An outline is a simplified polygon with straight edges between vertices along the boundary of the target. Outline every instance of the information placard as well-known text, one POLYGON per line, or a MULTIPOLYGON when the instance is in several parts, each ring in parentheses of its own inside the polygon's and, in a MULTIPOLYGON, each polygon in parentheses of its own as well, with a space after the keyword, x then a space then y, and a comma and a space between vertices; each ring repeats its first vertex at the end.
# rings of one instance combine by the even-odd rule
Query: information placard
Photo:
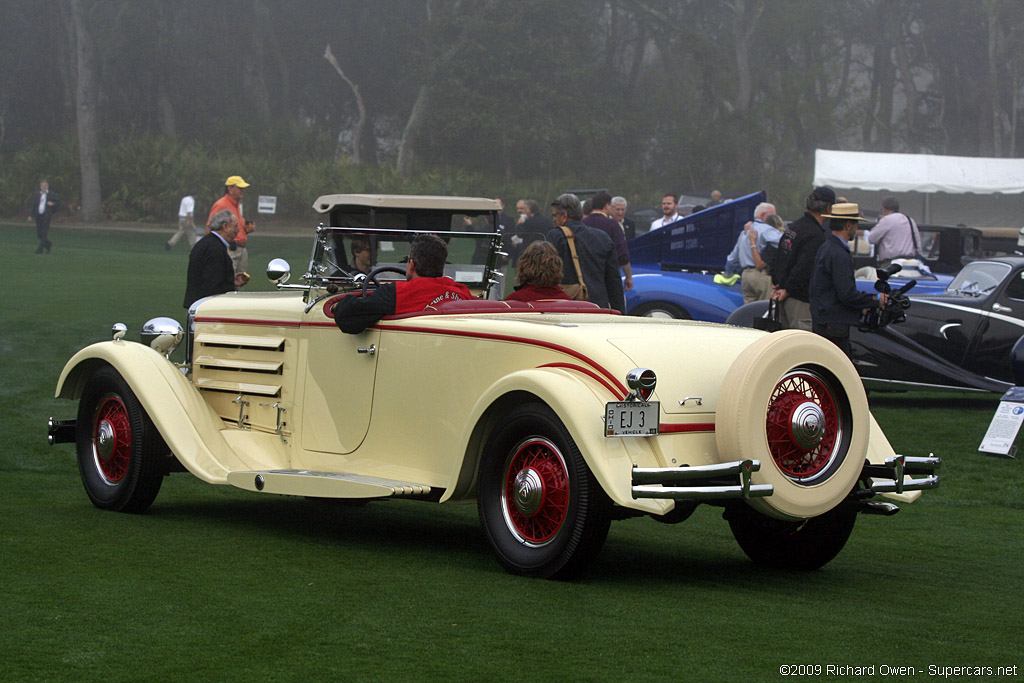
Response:
POLYGON ((1024 389, 1015 386, 1003 396, 979 448, 980 452, 1010 457, 1014 457, 1015 449, 1013 444, 1024 420, 1024 389))

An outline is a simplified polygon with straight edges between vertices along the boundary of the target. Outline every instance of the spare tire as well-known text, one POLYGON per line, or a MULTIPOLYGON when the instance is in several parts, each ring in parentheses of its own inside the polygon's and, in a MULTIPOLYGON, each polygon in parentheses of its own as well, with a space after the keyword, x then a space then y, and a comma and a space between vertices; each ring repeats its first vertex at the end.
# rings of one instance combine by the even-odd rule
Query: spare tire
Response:
POLYGON ((787 521, 816 517, 836 507, 850 492, 864 466, 870 423, 866 394, 853 364, 839 348, 822 337, 803 331, 789 330, 766 334, 744 350, 726 373, 716 412, 716 442, 721 462, 749 459, 760 460, 762 469, 751 477, 754 484, 773 484, 773 495, 748 501, 761 514, 787 521))

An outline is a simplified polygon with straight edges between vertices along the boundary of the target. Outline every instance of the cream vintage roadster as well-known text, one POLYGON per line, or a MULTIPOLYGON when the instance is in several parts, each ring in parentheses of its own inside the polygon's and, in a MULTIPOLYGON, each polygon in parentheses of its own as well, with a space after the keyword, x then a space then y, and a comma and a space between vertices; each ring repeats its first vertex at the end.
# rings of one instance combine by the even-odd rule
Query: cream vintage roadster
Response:
POLYGON ((56 396, 78 400, 77 420, 49 420, 49 441, 75 443, 80 474, 92 503, 103 509, 142 513, 152 504, 166 475, 186 470, 202 480, 267 494, 343 499, 408 498, 431 503, 477 503, 482 525, 500 563, 512 573, 542 577, 570 577, 586 567, 604 544, 612 520, 645 515, 666 522, 683 522, 700 503, 720 506, 741 548, 758 564, 814 570, 831 560, 843 547, 859 513, 890 515, 938 482, 939 458, 896 455, 870 413, 857 371, 837 348, 813 334, 794 331, 773 334, 716 324, 622 316, 585 302, 501 302, 487 299, 501 253, 497 203, 488 199, 373 195, 331 195, 318 198, 314 207, 330 219, 315 231, 310 262, 300 284, 288 284, 288 264, 276 258, 267 270, 278 292, 220 294, 193 303, 184 326, 168 318, 154 318, 141 331, 148 344, 128 341, 123 325, 114 325, 113 339, 88 346, 69 359, 58 381, 56 396), (388 317, 359 335, 342 334, 331 317, 339 297, 362 295, 385 277, 400 277, 410 241, 417 232, 434 232, 450 242, 447 274, 482 296, 476 300, 446 302, 420 313, 388 317), (185 341, 184 363, 169 358, 180 341, 185 341))

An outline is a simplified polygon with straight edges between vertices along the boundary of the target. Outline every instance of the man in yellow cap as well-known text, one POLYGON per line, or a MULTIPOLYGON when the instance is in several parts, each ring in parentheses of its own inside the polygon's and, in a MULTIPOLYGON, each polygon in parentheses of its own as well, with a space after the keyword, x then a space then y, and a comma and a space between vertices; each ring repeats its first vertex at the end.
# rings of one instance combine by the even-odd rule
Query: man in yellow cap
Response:
POLYGON ((250 185, 240 176, 234 175, 227 178, 225 182, 225 195, 212 204, 207 223, 207 232, 210 227, 210 220, 218 211, 228 210, 236 217, 238 229, 234 238, 229 247, 229 253, 236 273, 245 273, 248 259, 246 247, 248 236, 254 229, 254 222, 247 222, 243 219, 241 203, 245 190, 250 185))

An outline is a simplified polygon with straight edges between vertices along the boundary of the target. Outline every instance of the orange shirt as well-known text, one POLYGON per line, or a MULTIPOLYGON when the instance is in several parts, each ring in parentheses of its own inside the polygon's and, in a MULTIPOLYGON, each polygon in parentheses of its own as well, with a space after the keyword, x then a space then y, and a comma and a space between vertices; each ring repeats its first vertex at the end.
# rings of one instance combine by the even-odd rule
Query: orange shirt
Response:
POLYGON ((238 228, 234 240, 239 245, 243 246, 247 243, 248 233, 253 230, 247 227, 242 216, 240 205, 227 194, 225 194, 212 205, 206 226, 209 233, 210 220, 215 213, 222 210, 227 210, 234 214, 238 224, 238 228))

